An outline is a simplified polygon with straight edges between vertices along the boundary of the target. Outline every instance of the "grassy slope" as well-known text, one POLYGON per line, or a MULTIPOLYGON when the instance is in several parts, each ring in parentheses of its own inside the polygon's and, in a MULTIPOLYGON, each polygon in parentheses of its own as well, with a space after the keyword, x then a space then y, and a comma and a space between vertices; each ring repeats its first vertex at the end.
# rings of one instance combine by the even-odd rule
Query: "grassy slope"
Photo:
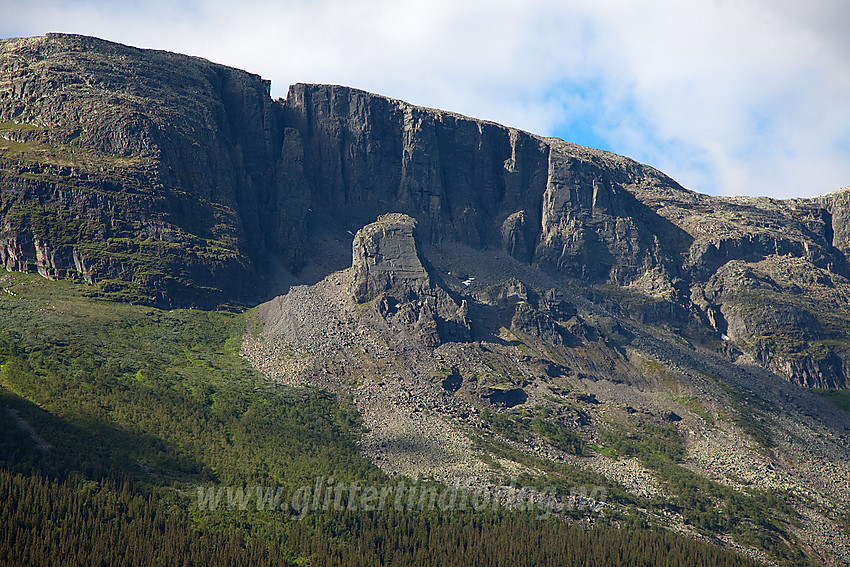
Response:
MULTIPOLYGON (((37 533, 34 517, 56 525, 79 517, 100 518, 112 528, 92 536, 72 521, 68 538, 95 542, 88 558, 98 559, 97 549, 115 549, 123 533, 155 538, 164 513, 177 524, 162 551, 180 556, 181 546, 197 557, 209 552, 189 545, 196 529, 219 548, 227 543, 219 535, 239 534, 239 544, 228 548, 229 557, 274 557, 284 563, 295 557, 287 549, 312 557, 316 565, 363 557, 357 549, 390 539, 399 530, 410 530, 411 549, 385 549, 385 559, 413 565, 422 558, 420 546, 433 546, 433 552, 449 558, 459 533, 490 533, 468 552, 468 559, 500 556, 501 548, 489 541, 502 531, 525 535, 536 552, 561 556, 568 526, 557 527, 547 545, 532 541, 540 524, 510 517, 462 516, 458 517, 313 515, 300 522, 288 522, 285 515, 266 513, 191 512, 192 503, 176 498, 173 488, 196 484, 282 485, 290 490, 320 475, 365 482, 385 482, 383 474, 360 455, 355 444, 361 425, 351 406, 324 392, 285 388, 267 382, 238 355, 246 318, 240 314, 187 310, 166 311, 86 298, 82 287, 68 282, 50 282, 34 275, 6 274, 0 279, 0 470, 7 476, 3 486, 22 486, 16 494, 32 493, 32 498, 67 498, 82 491, 93 495, 92 503, 72 501, 58 517, 54 508, 16 525, 19 542, 37 533), (9 409, 16 411, 53 448, 40 452, 27 432, 19 428, 9 409), (113 499, 137 513, 112 515, 98 503, 113 499), (434 521, 444 526, 446 540, 436 543, 426 541, 434 521), (275 543, 270 549, 248 539, 257 535, 275 543)), ((673 542, 683 549, 682 557, 705 556, 708 565, 718 560, 740 561, 714 547, 667 534, 606 528, 587 536, 627 551, 634 537, 650 542, 634 552, 637 563, 673 542)), ((6 506, 5 519, 20 517, 21 503, 6 506)), ((115 554, 104 558, 107 563, 122 562, 115 554)))
POLYGON ((832 402, 835 406, 844 411, 850 413, 850 390, 824 389, 813 389, 813 392, 822 397, 832 402))
POLYGON ((353 409, 323 392, 284 388, 268 383, 238 355, 244 323, 243 315, 191 310, 167 311, 83 298, 74 284, 48 281, 32 275, 12 274, 2 276, 4 290, 0 306, 0 381, 6 406, 16 408, 65 459, 83 458, 76 466, 101 468, 106 462, 121 470, 135 470, 144 481, 168 483, 175 479, 203 482, 271 484, 308 481, 318 474, 380 479, 380 472, 359 455, 354 442, 360 427, 353 409))

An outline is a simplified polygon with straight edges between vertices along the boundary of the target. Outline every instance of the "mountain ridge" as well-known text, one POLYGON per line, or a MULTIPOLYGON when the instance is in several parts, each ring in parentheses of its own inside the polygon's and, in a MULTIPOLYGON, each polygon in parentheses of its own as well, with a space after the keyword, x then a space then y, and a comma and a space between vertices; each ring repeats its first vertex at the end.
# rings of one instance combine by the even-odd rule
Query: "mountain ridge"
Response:
MULTIPOLYGON (((310 416, 292 432, 330 415, 344 438, 343 461, 373 480, 397 477, 518 492, 552 486, 563 504, 577 484, 593 483, 611 492, 594 522, 618 526, 646 522, 735 549, 768 564, 848 563, 847 519, 850 415, 814 392, 845 400, 850 359, 850 190, 808 199, 715 197, 692 192, 654 168, 614 154, 341 86, 295 84, 285 99, 271 100, 269 82, 254 74, 179 54, 133 48, 83 36, 52 34, 45 37, 0 41, 0 261, 8 272, 35 272, 47 279, 11 273, 4 275, 4 353, 3 390, 49 408, 51 390, 62 397, 57 409, 73 407, 78 390, 106 432, 119 425, 155 440, 179 440, 180 449, 152 458, 156 443, 121 458, 152 463, 142 472, 168 478, 170 468, 248 476, 284 474, 273 458, 279 446, 303 439, 277 430, 281 414, 310 416), (156 420, 142 420, 139 399, 155 385, 156 420), (265 431, 256 461, 235 456, 251 449, 252 432, 265 431), (285 402, 276 392, 307 392, 308 405, 285 402), (240 469, 224 467, 215 443, 224 443, 240 469), (214 441, 184 431, 219 423, 214 441), (78 331, 84 352, 63 336, 78 331), (355 406, 342 409, 328 390, 355 406), (179 459, 188 446, 198 462, 179 459), (226 440, 236 430, 245 445, 226 440)), ((288 457, 303 476, 325 453, 288 457)))
MULTIPOLYGON (((787 322, 766 321, 764 314, 736 303, 737 288, 753 291, 752 279, 730 269, 730 262, 752 263, 789 254, 805 262, 819 293, 829 298, 839 276, 841 291, 848 276, 850 193, 842 190, 812 199, 722 198, 690 192, 659 171, 624 157, 441 110, 427 109, 352 88, 329 85, 293 84, 286 99, 271 100, 270 83, 258 76, 193 57, 128 47, 82 36, 52 34, 45 37, 2 41, 2 133, 3 232, 0 236, 0 260, 8 270, 37 271, 46 277, 73 277, 93 284, 93 293, 162 306, 208 306, 251 303, 270 296, 282 271, 297 274, 320 255, 311 226, 353 233, 383 213, 400 212, 416 218, 425 242, 460 241, 481 249, 496 248, 552 274, 592 285, 615 285, 666 303, 676 325, 701 324, 719 335, 734 334, 761 363, 809 386, 845 386, 847 373, 843 350, 824 343, 850 344, 838 325, 822 321, 775 281, 772 288, 789 301, 787 322), (822 342, 812 353, 806 334, 822 342), (762 340, 764 328, 781 343, 762 340)), ((759 267, 768 279, 788 261, 759 267)), ((347 265, 337 264, 315 279, 347 265)))

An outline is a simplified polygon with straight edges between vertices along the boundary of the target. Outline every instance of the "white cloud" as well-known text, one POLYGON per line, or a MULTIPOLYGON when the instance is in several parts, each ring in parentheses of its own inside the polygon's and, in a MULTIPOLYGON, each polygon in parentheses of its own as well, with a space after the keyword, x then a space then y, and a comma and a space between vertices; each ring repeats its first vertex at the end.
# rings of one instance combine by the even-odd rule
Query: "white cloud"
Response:
POLYGON ((850 106, 845 102, 850 84, 850 40, 844 28, 850 19, 850 5, 842 0, 728 0, 623 2, 619 0, 448 1, 245 0, 240 3, 200 0, 128 2, 36 0, 25 4, 11 0, 0 0, 0 13, 15 15, 0 24, 0 36, 34 35, 56 30, 94 35, 134 45, 184 52, 253 71, 273 80, 273 94, 281 97, 292 82, 325 82, 346 84, 433 107, 444 108, 545 134, 601 146, 654 165, 692 189, 714 193, 768 194, 780 197, 820 194, 850 183, 850 106))
MULTIPOLYGON (((611 143, 626 142, 621 151, 652 161, 688 185, 711 192, 787 195, 816 194, 850 183, 850 167, 841 151, 850 134, 850 110, 841 95, 847 68, 822 56, 828 47, 810 30, 756 2, 653 3, 653 10, 636 11, 625 18, 603 13, 599 19, 618 50, 608 55, 626 64, 622 68, 628 78, 620 84, 630 91, 642 127, 627 123, 620 129, 613 129, 611 143), (702 181, 688 183, 688 179, 699 179, 700 173, 686 170, 688 156, 697 156, 702 181)), ((612 117, 617 120, 622 105, 615 105, 612 117)), ((611 11, 620 10, 620 3, 610 5, 611 11)))

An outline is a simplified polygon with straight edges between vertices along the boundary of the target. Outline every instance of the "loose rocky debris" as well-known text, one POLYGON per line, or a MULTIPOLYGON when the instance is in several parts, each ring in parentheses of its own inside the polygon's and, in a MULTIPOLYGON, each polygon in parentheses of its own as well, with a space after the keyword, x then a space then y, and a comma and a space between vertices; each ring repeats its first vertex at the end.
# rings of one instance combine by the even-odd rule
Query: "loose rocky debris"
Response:
MULTIPOLYGON (((568 454, 534 432, 511 437, 484 419, 484 409, 518 424, 539 411, 595 446, 603 429, 637 422, 665 423, 679 431, 685 447, 684 467, 742 492, 754 488, 787 491, 807 510, 805 523, 814 531, 798 530, 800 538, 833 557, 850 558, 847 538, 826 538, 823 527, 836 520, 833 511, 850 501, 847 417, 815 397, 755 366, 735 365, 722 353, 692 346, 668 330, 643 325, 612 313, 605 307, 527 267, 514 270, 514 259, 458 246, 429 247, 425 258, 414 239, 415 223, 396 215, 356 233, 354 267, 336 272, 313 285, 292 286, 288 293, 260 306, 257 313, 264 326, 260 334, 246 333, 243 351, 267 376, 287 384, 319 386, 350 395, 368 428, 360 443, 366 454, 389 475, 432 479, 452 485, 494 485, 495 480, 542 474, 535 468, 479 448, 476 437, 490 438, 537 459, 578 465, 601 474, 631 492, 646 497, 665 496, 666 488, 638 459, 607 456, 590 448, 584 457, 568 454), (745 412, 768 426, 773 446, 762 446, 735 421, 745 412), (484 276, 472 291, 450 275, 460 273, 459 265, 484 276), (468 331, 468 336, 441 335, 441 322, 453 317, 468 331), (402 266, 400 275, 392 275, 391 265, 402 266), (467 305, 463 318, 453 309, 467 305), (417 316, 398 316, 408 310, 417 316)), ((664 522, 693 536, 692 529, 672 517, 664 522)))

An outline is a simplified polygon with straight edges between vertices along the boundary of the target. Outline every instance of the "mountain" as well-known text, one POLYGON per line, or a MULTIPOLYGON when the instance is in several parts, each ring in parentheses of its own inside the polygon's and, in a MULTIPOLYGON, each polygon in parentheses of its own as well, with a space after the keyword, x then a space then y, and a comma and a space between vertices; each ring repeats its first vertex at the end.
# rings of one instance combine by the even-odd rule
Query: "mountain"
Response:
POLYGON ((312 262, 323 264, 315 278, 348 264, 324 261, 320 233, 355 231, 387 212, 403 212, 417 219, 424 243, 461 242, 479 250, 497 249, 554 277, 621 289, 636 298, 630 315, 646 322, 693 324, 735 340, 749 356, 800 385, 845 388, 848 270, 850 192, 842 191, 814 199, 720 198, 689 192, 661 173, 621 157, 446 112, 427 109, 345 87, 300 84, 292 87, 286 100, 271 101, 268 82, 247 73, 194 58, 131 48, 85 37, 52 34, 42 38, 3 41, 0 120, 3 194, 0 258, 7 270, 37 271, 48 278, 74 277, 91 283, 100 294, 159 305, 208 307, 269 297, 281 268, 297 273, 312 262))
POLYGON ((624 496, 610 506, 613 515, 631 507, 654 523, 780 563, 806 557, 836 566, 850 560, 848 493, 850 415, 808 389, 845 401, 850 350, 850 189, 808 199, 716 197, 690 192, 662 173, 625 157, 341 86, 296 84, 285 99, 271 100, 268 80, 195 57, 129 47, 82 36, 50 34, 46 37, 0 40, 0 260, 9 272, 36 272, 51 280, 72 280, 90 297, 158 308, 236 309, 253 305, 258 331, 245 333, 241 354, 270 379, 294 387, 318 387, 349 396, 367 426, 358 446, 383 473, 444 483, 500 484, 504 479, 566 479, 575 466, 624 496))

